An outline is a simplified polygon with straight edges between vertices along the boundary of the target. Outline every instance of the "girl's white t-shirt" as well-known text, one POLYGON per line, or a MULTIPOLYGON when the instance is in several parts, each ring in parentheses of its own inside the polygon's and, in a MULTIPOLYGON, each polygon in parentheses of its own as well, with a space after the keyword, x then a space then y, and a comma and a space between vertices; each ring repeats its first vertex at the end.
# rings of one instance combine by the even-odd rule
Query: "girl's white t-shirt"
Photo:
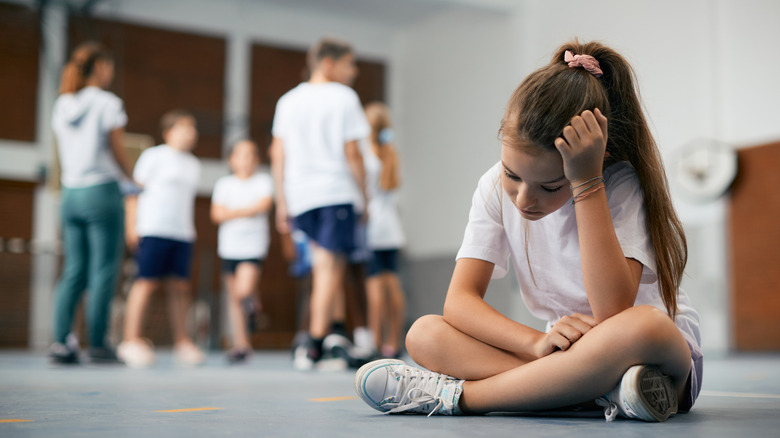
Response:
POLYGON ((367 191, 369 199, 367 231, 367 245, 369 249, 377 250, 400 249, 405 243, 405 238, 397 208, 397 190, 383 190, 380 185, 380 179, 382 167, 381 159, 373 152, 373 147, 369 144, 363 150, 364 163, 366 172, 367 191))
POLYGON ((136 231, 140 237, 153 236, 189 242, 194 241, 196 236, 194 221, 194 206, 200 175, 200 162, 192 153, 180 151, 163 144, 143 150, 134 168, 133 177, 143 188, 138 198, 136 231))
MULTIPOLYGON (((500 162, 489 169, 481 178, 473 197, 471 210, 462 245, 456 258, 474 258, 494 263, 493 278, 503 277, 508 272, 508 260, 511 258, 525 304, 533 315, 548 322, 547 329, 564 316, 576 313, 592 315, 584 285, 576 220, 573 206, 569 202, 555 212, 537 221, 526 221, 503 190, 500 180, 501 166, 500 162)), ((630 164, 620 162, 604 170, 605 189, 616 234, 625 256, 638 261, 644 266, 635 305, 649 304, 666 312, 659 290, 656 272, 655 255, 647 228, 642 194, 638 178, 630 164)), ((698 313, 691 307, 689 298, 683 290, 679 290, 676 326, 701 345, 698 313)))
POLYGON ((344 143, 365 138, 370 134, 370 129, 358 97, 354 90, 340 83, 330 82, 316 84, 302 83, 285 94, 278 101, 273 123, 272 134, 283 141, 284 153, 284 188, 289 214, 295 216, 316 208, 333 205, 359 203, 361 195, 346 160, 344 143))
POLYGON ((109 137, 110 132, 127 124, 127 117, 122 100, 112 93, 90 85, 76 92, 60 95, 55 102, 52 117, 52 126, 56 135, 61 171, 61 179, 63 186, 70 188, 87 187, 121 179, 121 173, 110 148, 109 137))
MULTIPOLYGON (((269 217, 267 212, 248 217, 236 218, 219 224, 218 237, 218 255, 223 259, 232 259, 237 260, 258 258, 265 259, 270 241, 269 217)), ((268 173, 257 173, 246 179, 241 179, 233 175, 224 176, 216 182, 211 200, 213 204, 220 205, 229 209, 236 209, 248 207, 256 204, 264 199, 273 197, 273 186, 272 179, 268 173)))

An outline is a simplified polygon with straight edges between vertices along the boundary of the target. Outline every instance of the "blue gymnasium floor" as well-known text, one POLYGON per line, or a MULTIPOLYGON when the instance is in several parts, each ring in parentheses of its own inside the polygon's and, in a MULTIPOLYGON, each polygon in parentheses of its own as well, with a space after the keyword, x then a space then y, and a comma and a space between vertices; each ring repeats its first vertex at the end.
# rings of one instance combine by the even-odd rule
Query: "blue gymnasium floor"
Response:
POLYGON ((151 369, 136 370, 118 366, 99 366, 52 367, 41 353, 0 351, 0 437, 195 437, 206 436, 259 437, 567 437, 575 436, 602 437, 667 436, 688 437, 780 437, 780 355, 744 355, 706 360, 703 394, 690 414, 673 416, 667 423, 653 424, 622 420, 606 424, 602 416, 518 415, 496 415, 477 417, 382 416, 355 397, 352 382, 354 373, 345 369, 304 373, 292 371, 289 356, 286 352, 263 352, 255 355, 248 365, 227 367, 221 354, 212 353, 206 365, 191 370, 174 366, 170 353, 158 351, 158 363, 151 369))

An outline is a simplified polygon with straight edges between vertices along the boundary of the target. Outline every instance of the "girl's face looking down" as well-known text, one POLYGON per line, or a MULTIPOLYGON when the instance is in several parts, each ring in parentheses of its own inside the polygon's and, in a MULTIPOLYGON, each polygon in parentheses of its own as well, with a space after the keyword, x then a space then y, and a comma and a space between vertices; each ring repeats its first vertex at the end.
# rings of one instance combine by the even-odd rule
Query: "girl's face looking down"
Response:
POLYGON ((569 182, 564 176, 562 156, 556 151, 544 150, 531 146, 516 148, 502 145, 502 168, 501 179, 502 187, 522 216, 527 220, 536 221, 556 211, 571 199, 571 191, 569 187, 569 182))

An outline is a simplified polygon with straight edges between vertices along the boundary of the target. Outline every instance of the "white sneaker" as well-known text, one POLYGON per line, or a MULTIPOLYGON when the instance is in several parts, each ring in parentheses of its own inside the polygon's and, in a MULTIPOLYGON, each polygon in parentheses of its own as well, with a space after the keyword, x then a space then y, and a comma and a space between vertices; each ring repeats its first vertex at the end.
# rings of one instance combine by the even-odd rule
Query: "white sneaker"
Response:
POLYGON ((392 359, 384 359, 371 362, 361 367, 358 371, 355 378, 355 390, 362 400, 375 409, 388 414, 405 413, 452 415, 458 415, 462 414, 458 406, 464 381, 445 375, 406 365, 403 361, 392 359))
POLYGON ((348 338, 343 335, 336 333, 332 333, 325 337, 323 341, 323 352, 327 352, 331 357, 341 359, 346 363, 349 368, 357 369, 366 364, 370 359, 366 357, 362 357, 356 352, 352 343, 348 338))
POLYGON ((677 413, 678 403, 676 391, 669 377, 662 374, 656 366, 638 365, 630 368, 624 375, 618 386, 604 396, 597 399, 596 403, 605 408, 605 417, 608 422, 612 421, 619 415, 625 418, 634 419, 650 422, 663 422, 671 415, 677 413))
POLYGON ((119 344, 116 351, 117 357, 123 361, 128 367, 135 368, 145 368, 151 366, 155 360, 155 356, 152 347, 152 343, 147 339, 135 341, 125 341, 119 344))
POLYGON ((353 352, 358 356, 366 358, 373 356, 378 347, 375 344, 375 337, 373 331, 366 327, 356 327, 353 332, 353 339, 354 343, 353 352))
POLYGON ((309 371, 313 369, 315 365, 316 361, 309 356, 309 348, 308 344, 302 344, 295 347, 293 354, 293 366, 295 370, 302 371, 309 371))
POLYGON ((178 364, 188 366, 197 366, 202 364, 206 358, 203 352, 191 342, 179 342, 174 347, 174 354, 175 360, 178 364))

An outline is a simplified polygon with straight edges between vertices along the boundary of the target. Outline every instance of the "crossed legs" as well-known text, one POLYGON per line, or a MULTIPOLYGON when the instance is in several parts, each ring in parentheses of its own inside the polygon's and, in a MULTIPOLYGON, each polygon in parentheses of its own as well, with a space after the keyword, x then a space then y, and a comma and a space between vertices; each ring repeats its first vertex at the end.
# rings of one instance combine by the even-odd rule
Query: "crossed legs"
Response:
POLYGON ((417 363, 429 369, 466 380, 460 402, 461 409, 468 413, 483 413, 497 411, 527 411, 557 408, 589 402, 613 389, 627 369, 636 364, 656 365, 672 379, 682 399, 691 366, 690 350, 679 330, 665 313, 651 306, 637 306, 626 310, 596 326, 569 348, 532 361, 526 361, 513 354, 481 342, 452 327, 440 316, 424 316, 414 324, 407 336, 407 351, 417 363))

